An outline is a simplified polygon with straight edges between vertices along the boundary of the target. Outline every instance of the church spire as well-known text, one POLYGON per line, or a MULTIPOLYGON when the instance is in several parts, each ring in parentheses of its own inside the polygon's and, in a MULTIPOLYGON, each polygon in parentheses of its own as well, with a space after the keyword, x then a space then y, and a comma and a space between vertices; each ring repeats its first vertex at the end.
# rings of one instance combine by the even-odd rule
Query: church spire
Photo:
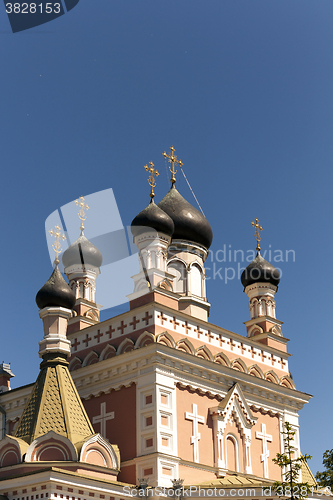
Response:
MULTIPOLYGON (((276 347, 278 346, 275 336, 283 337, 281 329, 282 322, 276 319, 275 312, 275 295, 277 291, 280 280, 280 275, 277 269, 270 263, 263 258, 260 253, 260 232, 264 229, 260 226, 258 218, 250 223, 256 229, 255 234, 257 255, 253 261, 244 270, 241 276, 241 281, 244 287, 244 291, 249 298, 249 306, 251 319, 245 323, 247 328, 247 336, 268 344, 274 342, 276 347)), ((279 342, 286 343, 279 339, 279 342)))
POLYGON ((40 366, 40 372, 30 397, 23 412, 14 436, 30 444, 36 439, 52 431, 68 439, 74 444, 93 434, 94 430, 85 411, 68 370, 67 358, 70 354, 71 344, 66 335, 68 320, 71 316, 71 311, 75 303, 75 295, 63 278, 58 268, 58 257, 61 250, 59 243, 61 235, 60 227, 56 225, 56 233, 52 229, 49 233, 57 238, 54 247, 56 254, 56 266, 50 278, 38 292, 36 296, 36 302, 40 310, 39 315, 43 321, 44 329, 44 337, 39 344, 39 354, 43 361, 40 366))
MULTIPOLYGON (((40 372, 22 414, 13 437, 7 436, 0 441, 0 454, 9 444, 17 452, 12 454, 9 464, 14 466, 22 462, 57 462, 69 462, 77 467, 79 463, 87 475, 96 475, 95 467, 101 465, 101 456, 103 460, 103 467, 110 469, 109 473, 114 477, 118 472, 120 461, 119 453, 100 434, 96 434, 86 412, 69 371, 67 358, 70 354, 70 348, 71 344, 66 335, 67 321, 71 314, 75 301, 75 295, 63 279, 57 265, 51 277, 37 294, 36 300, 44 326, 44 337, 40 344, 40 349, 39 353, 42 360, 40 367, 40 372)), ((56 257, 57 261, 60 250, 59 246, 55 245, 56 257)))
POLYGON ((173 145, 170 156, 163 152, 164 157, 168 159, 171 164, 170 169, 172 173, 171 188, 158 205, 173 220, 174 230, 171 243, 168 249, 168 272, 173 275, 173 290, 178 296, 179 309, 193 316, 207 321, 210 308, 206 295, 205 277, 206 278, 204 265, 213 237, 212 229, 206 217, 189 203, 178 191, 175 186, 175 165, 183 166, 183 162, 177 159, 173 145))
POLYGON ((74 203, 81 208, 79 209, 78 216, 81 222, 80 227, 81 232, 79 237, 71 246, 67 248, 62 257, 65 273, 68 278, 70 287, 75 294, 76 302, 74 309, 76 314, 69 322, 69 333, 80 330, 97 323, 100 317, 99 310, 95 297, 96 287, 95 281, 100 272, 100 267, 103 261, 101 252, 88 240, 84 234, 84 226, 83 222, 88 218, 85 211, 90 208, 82 195, 74 203))
POLYGON ((151 200, 147 207, 138 214, 133 220, 131 224, 131 230, 134 242, 138 248, 139 254, 140 271, 137 275, 133 276, 134 282, 134 293, 128 296, 131 301, 154 290, 156 287, 168 289, 172 289, 169 279, 173 277, 166 272, 167 249, 170 244, 171 239, 174 229, 174 225, 172 220, 159 206, 154 203, 154 198, 155 194, 153 189, 156 185, 156 180, 154 177, 159 175, 158 171, 154 169, 154 164, 149 162, 150 168, 147 164, 144 167, 146 171, 150 172, 148 182, 151 188, 150 196, 151 200))

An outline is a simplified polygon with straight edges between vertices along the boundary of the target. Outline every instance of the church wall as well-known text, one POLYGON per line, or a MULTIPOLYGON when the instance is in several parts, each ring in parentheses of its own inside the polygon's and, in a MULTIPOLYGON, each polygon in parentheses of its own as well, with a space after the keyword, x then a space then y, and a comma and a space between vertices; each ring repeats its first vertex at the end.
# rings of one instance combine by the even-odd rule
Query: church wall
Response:
POLYGON ((263 452, 263 440, 256 437, 256 432, 262 432, 262 424, 266 425, 266 433, 272 436, 272 442, 267 442, 267 448, 269 452, 268 467, 269 479, 281 480, 281 470, 277 465, 272 462, 272 458, 275 458, 277 453, 281 453, 281 446, 280 427, 279 416, 274 416, 266 415, 261 412, 251 409, 253 415, 258 418, 257 423, 253 426, 252 431, 251 454, 253 474, 264 477, 264 465, 261 461, 260 457, 263 452))
POLYGON ((132 310, 150 303, 154 302, 160 303, 166 306, 176 310, 178 309, 178 300, 175 298, 167 296, 158 292, 151 292, 151 293, 143 295, 137 298, 130 301, 130 309, 132 310))
POLYGON ((121 461, 129 460, 136 456, 136 385, 133 384, 129 387, 123 387, 119 390, 112 390, 109 394, 105 394, 83 401, 84 406, 93 425, 95 432, 98 432, 108 439, 111 444, 116 444, 119 446, 121 461), (105 412, 110 419, 105 421, 105 436, 101 430, 101 423, 94 421, 94 417, 99 417, 103 411, 102 403, 105 403, 105 412), (112 419, 110 413, 114 412, 114 416, 112 419))
POLYGON ((121 470, 118 476, 118 481, 135 485, 137 483, 136 464, 131 464, 133 465, 121 466, 121 470))
POLYGON ((194 444, 191 444, 191 436, 193 436, 193 422, 185 417, 186 412, 193 413, 193 404, 197 405, 197 412, 199 416, 203 417, 205 423, 198 423, 198 431, 201 436, 198 443, 199 455, 198 463, 202 463, 210 466, 214 466, 213 442, 213 424, 211 416, 209 414, 209 408, 218 404, 217 398, 201 395, 187 388, 184 389, 177 386, 177 417, 178 439, 178 454, 184 460, 194 462, 194 444))
POLYGON ((204 470, 198 467, 185 466, 181 464, 179 466, 179 477, 184 479, 184 485, 194 485, 203 482, 216 480, 216 476, 215 472, 211 471, 204 470))

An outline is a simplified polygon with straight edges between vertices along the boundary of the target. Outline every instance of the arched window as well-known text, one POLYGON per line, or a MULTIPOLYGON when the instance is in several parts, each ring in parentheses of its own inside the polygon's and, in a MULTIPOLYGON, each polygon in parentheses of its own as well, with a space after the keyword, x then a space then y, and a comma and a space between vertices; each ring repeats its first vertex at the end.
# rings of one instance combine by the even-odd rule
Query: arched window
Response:
POLYGON ((168 271, 175 276, 175 277, 173 281, 173 291, 177 293, 182 293, 186 291, 186 270, 185 266, 182 262, 178 261, 171 261, 168 267, 168 271))
POLYGON ((191 267, 191 290, 192 294, 193 294, 200 297, 202 296, 202 278, 201 271, 198 266, 195 265, 191 267))
POLYGON ((226 452, 227 464, 227 468, 232 471, 239 471, 238 445, 237 441, 235 437, 229 434, 226 438, 226 452))

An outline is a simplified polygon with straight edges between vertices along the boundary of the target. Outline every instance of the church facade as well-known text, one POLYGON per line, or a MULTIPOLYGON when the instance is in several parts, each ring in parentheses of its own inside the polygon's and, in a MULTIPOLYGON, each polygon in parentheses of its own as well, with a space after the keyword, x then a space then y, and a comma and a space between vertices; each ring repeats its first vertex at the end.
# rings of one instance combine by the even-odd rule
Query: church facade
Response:
MULTIPOLYGON (((83 224, 78 240, 65 251, 62 257, 69 286, 53 273, 46 289, 41 289, 37 301, 44 326, 44 337, 40 344, 41 372, 36 383, 9 391, 9 380, 12 375, 8 366, 3 364, 0 403, 5 437, 0 442, 0 492, 11 500, 37 500, 48 497, 84 500, 93 497, 111 500, 134 495, 133 487, 139 483, 169 488, 180 479, 188 486, 233 488, 254 487, 252 498, 271 497, 270 484, 282 479, 280 468, 271 459, 284 451, 282 435, 285 422, 289 422, 295 431, 296 456, 301 454, 298 413, 312 396, 297 390, 289 372, 287 342, 275 312, 275 296, 281 279, 276 269, 260 255, 258 221, 254 224, 258 235, 257 256, 243 273, 241 281, 249 300, 250 317, 246 323, 246 336, 231 332, 208 321, 210 306, 206 296, 205 263, 213 237, 210 225, 203 215, 186 201, 175 187, 174 165, 178 162, 173 148, 169 157, 172 167, 172 188, 158 205, 154 202, 154 169, 150 166, 151 202, 133 220, 131 228, 139 253, 140 271, 133 279, 133 292, 129 297, 129 311, 100 323, 95 294, 103 255, 84 237, 83 224)), ((309 468, 303 467, 301 481, 315 482, 309 468)))

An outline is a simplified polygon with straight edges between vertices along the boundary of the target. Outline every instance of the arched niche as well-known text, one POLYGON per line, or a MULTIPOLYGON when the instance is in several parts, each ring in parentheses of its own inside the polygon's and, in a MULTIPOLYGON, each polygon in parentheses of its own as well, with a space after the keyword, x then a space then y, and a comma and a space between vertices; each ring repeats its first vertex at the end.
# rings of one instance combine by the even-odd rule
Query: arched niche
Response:
POLYGON ((179 260, 172 260, 168 265, 168 272, 173 275, 174 275, 173 286, 173 291, 176 293, 185 293, 186 291, 186 267, 184 263, 179 260))

